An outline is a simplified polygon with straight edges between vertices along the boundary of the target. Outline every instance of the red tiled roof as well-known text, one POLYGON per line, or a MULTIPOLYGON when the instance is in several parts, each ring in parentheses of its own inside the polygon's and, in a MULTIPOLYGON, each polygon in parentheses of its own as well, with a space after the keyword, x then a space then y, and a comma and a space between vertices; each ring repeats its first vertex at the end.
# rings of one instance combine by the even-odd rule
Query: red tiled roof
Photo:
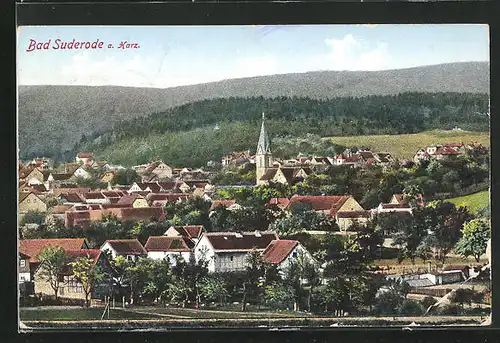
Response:
POLYGON ((62 198, 68 202, 75 203, 79 203, 84 202, 84 199, 82 199, 80 194, 76 193, 64 193, 60 195, 62 198))
POLYGON ((221 206, 226 208, 236 203, 236 200, 214 200, 210 208, 210 211, 215 209, 216 208, 221 206))
POLYGON ((120 200, 116 203, 118 204, 131 206, 137 198, 142 198, 142 196, 136 193, 132 193, 127 195, 126 195, 119 199, 120 200))
POLYGON ((301 196, 293 195, 290 201, 286 208, 288 209, 299 203, 304 204, 308 204, 312 206, 313 210, 320 211, 333 210, 331 209, 337 210, 348 200, 349 196, 301 196))
POLYGON ((360 160, 361 156, 362 155, 356 154, 349 156, 345 158, 345 162, 352 162, 350 163, 358 162, 360 160))
POLYGON ((372 152, 368 151, 361 151, 356 155, 360 155, 363 159, 368 160, 366 159, 374 158, 374 156, 372 152))
POLYGON ((92 200, 99 199, 105 199, 104 195, 100 192, 89 192, 82 194, 82 195, 84 199, 94 199, 92 200))
POLYGON ((462 147, 465 145, 462 143, 446 143, 442 145, 445 147, 462 147))
POLYGON ((125 193, 121 191, 103 191, 101 192, 105 197, 110 198, 118 198, 122 197, 127 193, 125 193))
POLYGON ((66 251, 71 250, 79 250, 87 246, 84 238, 66 238, 62 239, 42 239, 20 240, 19 243, 19 251, 28 256, 30 256, 30 262, 38 262, 37 256, 41 253, 42 250, 49 246, 56 247, 60 247, 66 251))
POLYGON ((181 236, 150 236, 147 241, 144 248, 148 251, 161 251, 182 252, 190 252, 194 248, 194 244, 189 238, 181 236))
POLYGON ((104 242, 101 249, 107 242, 115 252, 119 255, 146 255, 147 252, 140 242, 136 239, 125 239, 121 240, 108 240, 104 242))
POLYGON ((277 240, 279 239, 276 232, 261 232, 257 234, 253 232, 243 232, 239 234, 232 232, 212 232, 210 233, 205 233, 206 237, 216 251, 248 251, 253 249, 264 250, 272 240, 277 240))
POLYGON ((54 196, 56 196, 56 197, 62 194, 63 193, 87 193, 91 191, 91 189, 89 188, 80 188, 76 187, 74 188, 55 188, 53 191, 54 196))
POLYGON ((436 152, 435 155, 458 155, 459 153, 454 149, 450 147, 441 147, 443 148, 439 148, 436 152))
POLYGON ((275 264, 278 264, 284 261, 290 254, 298 244, 299 242, 295 240, 272 240, 263 253, 262 260, 264 262, 275 264))
POLYGON ((81 152, 83 153, 78 153, 77 156, 79 158, 93 158, 93 154, 91 153, 85 152, 81 152))

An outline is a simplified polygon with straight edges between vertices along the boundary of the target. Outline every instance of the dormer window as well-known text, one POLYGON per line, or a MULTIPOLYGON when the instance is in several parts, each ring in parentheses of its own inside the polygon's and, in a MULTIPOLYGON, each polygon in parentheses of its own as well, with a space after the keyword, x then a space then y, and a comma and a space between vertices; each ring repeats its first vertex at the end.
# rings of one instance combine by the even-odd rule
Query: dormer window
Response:
POLYGON ((20 260, 20 267, 23 268, 25 267, 26 263, 26 261, 24 260, 20 260))

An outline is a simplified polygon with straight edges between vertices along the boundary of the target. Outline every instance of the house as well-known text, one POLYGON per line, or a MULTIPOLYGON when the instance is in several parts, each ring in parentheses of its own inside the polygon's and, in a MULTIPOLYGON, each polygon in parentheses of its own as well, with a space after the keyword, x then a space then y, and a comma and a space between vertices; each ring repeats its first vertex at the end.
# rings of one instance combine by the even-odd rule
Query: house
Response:
POLYGON ((44 183, 45 179, 44 172, 43 174, 42 170, 35 166, 31 165, 19 171, 19 180, 22 181, 26 182, 28 186, 35 185, 41 185, 44 183))
POLYGON ((49 218, 54 219, 59 219, 64 221, 66 216, 65 213, 70 210, 75 206, 73 205, 56 205, 50 209, 49 214, 46 219, 49 220, 49 218))
POLYGON ((289 265, 291 261, 295 261, 300 258, 304 259, 311 263, 315 263, 313 256, 308 252, 306 248, 301 245, 299 241, 293 240, 272 240, 263 252, 262 255, 262 261, 266 263, 270 263, 278 266, 279 270, 285 270, 289 265))
POLYGON ((119 200, 128 193, 118 190, 110 190, 106 191, 101 191, 101 194, 107 199, 109 204, 114 204, 118 203, 119 200))
POLYGON ((54 161, 50 158, 46 157, 42 157, 40 158, 35 158, 27 165, 35 166, 35 167, 40 169, 41 170, 47 170, 52 169, 54 165, 54 161))
POLYGON ((185 201, 189 198, 189 194, 179 193, 149 193, 146 197, 147 203, 148 201, 149 206, 162 207, 163 207, 168 203, 177 203, 185 201))
POLYGON ((191 240, 196 244, 199 240, 204 232, 203 227, 202 225, 190 225, 188 226, 171 226, 164 234, 164 236, 176 237, 180 236, 185 237, 191 240))
POLYGON ((439 159, 437 160, 455 158, 460 155, 465 153, 467 147, 462 143, 447 143, 440 145, 428 146, 424 148, 418 149, 413 158, 413 162, 417 163, 424 160, 428 160, 432 158, 439 159))
POLYGON ((395 161, 393 160, 395 160, 391 154, 387 152, 379 152, 374 154, 375 159, 377 160, 377 164, 385 165, 395 161))
POLYGON ((154 182, 140 183, 134 182, 133 184, 128 191, 128 193, 138 192, 159 193, 163 190, 159 183, 158 182, 154 182))
POLYGON ((161 260, 167 258, 172 265, 175 265, 175 256, 180 256, 187 262, 189 262, 191 258, 194 258, 194 249, 195 243, 187 237, 181 236, 150 236, 145 244, 145 248, 148 258, 156 260, 161 260))
POLYGON ((404 203, 399 203, 395 204, 391 203, 380 203, 378 207, 377 208, 373 210, 373 212, 378 214, 382 213, 395 212, 407 212, 411 214, 412 213, 412 209, 408 204, 403 202, 404 203))
POLYGON ((310 168, 296 167, 280 167, 278 168, 268 168, 264 174, 261 177, 258 184, 267 184, 270 182, 280 183, 288 185, 292 185, 303 180, 308 177, 311 173, 310 168))
POLYGON ((125 195, 118 200, 117 204, 124 205, 135 208, 140 208, 149 207, 148 200, 147 202, 146 198, 137 193, 133 193, 125 195))
POLYGON ((86 201, 80 193, 61 193, 58 198, 63 205, 72 205, 85 203, 86 201))
MULTIPOLYGON (((92 267, 94 268, 98 266, 102 272, 104 272, 105 277, 97 283, 92 284, 90 292, 90 299, 104 299, 104 297, 109 295, 109 289, 112 282, 112 278, 115 274, 106 257, 99 249, 82 249, 78 250, 70 250, 66 251, 68 258, 68 262, 62 270, 59 276, 60 282, 59 294, 60 298, 86 300, 86 296, 82 284, 73 278, 73 269, 71 263, 76 261, 81 258, 90 258, 92 261, 92 267)), ((53 296, 54 292, 49 281, 44 278, 41 273, 44 268, 44 263, 41 263, 35 272, 35 293, 38 294, 53 296)))
POLYGON ((322 213, 334 218, 341 229, 346 230, 356 221, 360 223, 364 223, 368 221, 371 215, 369 211, 365 211, 359 203, 351 196, 301 196, 293 195, 285 209, 289 211, 295 206, 304 206, 318 213, 322 213))
POLYGON ((91 167, 84 165, 83 166, 79 166, 73 173, 74 177, 77 178, 88 179, 92 178, 91 167))
MULTIPOLYGON (((66 251, 73 250, 88 249, 88 246, 84 238, 64 238, 62 239, 35 239, 19 240, 19 253, 23 255, 23 259, 28 258, 29 266, 30 280, 33 280, 33 276, 35 272, 39 266, 40 262, 38 259, 38 255, 46 248, 50 246, 55 247, 60 247, 66 251)), ((28 275, 24 275, 26 279, 28 275)))
POLYGON ((93 164, 94 163, 93 158, 93 154, 89 152, 82 152, 78 153, 75 159, 76 163, 80 164, 89 165, 89 166, 93 164))
POLYGON ((80 198, 83 199, 84 203, 91 204, 109 204, 110 202, 108 198, 104 196, 101 192, 94 191, 92 192, 84 193, 80 195, 80 198))
POLYGON ((160 160, 151 163, 137 166, 134 166, 133 169, 140 175, 151 176, 155 176, 159 179, 170 179, 173 174, 172 168, 160 160))
POLYGON ((233 152, 230 154, 223 156, 221 161, 223 166, 233 165, 237 166, 246 163, 247 161, 248 163, 251 156, 250 154, 250 150, 245 150, 247 151, 239 151, 233 152))
POLYGON ((118 256, 122 256, 129 261, 136 262, 139 258, 147 256, 147 252, 140 242, 136 239, 123 239, 119 240, 108 240, 104 242, 100 249, 101 251, 109 253, 114 260, 118 256))
POLYGON ((263 232, 255 231, 257 232, 216 232, 204 233, 195 248, 195 252, 196 260, 203 258, 208 261, 208 268, 209 272, 219 272, 242 271, 246 268, 247 264, 246 260, 249 253, 253 251, 263 252, 272 241, 279 239, 276 232, 265 231, 263 232))
POLYGON ((96 161, 92 163, 91 167, 95 169, 106 170, 108 170, 109 166, 107 162, 105 161, 96 161))
POLYGON ((49 189, 62 188, 63 188, 62 185, 69 185, 76 184, 77 179, 76 178, 73 173, 52 173, 48 176, 47 180, 49 187, 49 189))
POLYGON ((28 212, 47 212, 47 206, 44 202, 39 196, 32 192, 27 192, 25 193, 20 193, 18 200, 18 210, 21 215, 28 212))
MULTIPOLYGON (((408 200, 406 195, 402 194, 394 194, 391 198, 389 202, 389 204, 395 204, 408 205, 408 200)), ((424 206, 424 200, 422 194, 419 194, 418 197, 418 203, 420 206, 424 206)))
POLYGON ((79 194, 91 192, 91 188, 79 187, 73 187, 71 188, 57 188, 52 190, 51 192, 55 197, 59 197, 61 194, 66 193, 72 193, 79 194))
POLYGON ((30 256, 29 256, 22 252, 19 252, 18 256, 19 258, 19 267, 18 271, 19 277, 19 283, 26 282, 31 282, 31 273, 29 264, 30 256))

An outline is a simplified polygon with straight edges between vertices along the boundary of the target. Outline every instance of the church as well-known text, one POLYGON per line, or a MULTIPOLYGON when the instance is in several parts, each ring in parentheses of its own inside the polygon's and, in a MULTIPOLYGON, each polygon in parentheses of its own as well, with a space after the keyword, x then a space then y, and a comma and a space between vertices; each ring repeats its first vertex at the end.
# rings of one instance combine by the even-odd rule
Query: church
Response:
POLYGON ((264 185, 270 182, 278 182, 289 185, 299 182, 305 179, 311 172, 310 168, 296 167, 273 167, 273 160, 270 147, 270 141, 266 130, 264 113, 262 113, 262 123, 255 157, 256 169, 256 185, 264 185))

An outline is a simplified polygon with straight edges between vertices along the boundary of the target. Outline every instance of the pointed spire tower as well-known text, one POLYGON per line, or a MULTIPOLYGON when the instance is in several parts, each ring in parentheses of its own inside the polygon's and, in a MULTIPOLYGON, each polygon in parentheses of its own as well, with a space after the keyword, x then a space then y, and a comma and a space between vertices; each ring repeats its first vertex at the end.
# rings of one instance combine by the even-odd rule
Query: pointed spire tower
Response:
POLYGON ((261 128, 256 154, 256 181, 257 185, 264 183, 259 180, 266 172, 271 165, 271 155, 269 138, 266 131, 265 124, 265 115, 266 114, 262 113, 262 121, 261 128))

